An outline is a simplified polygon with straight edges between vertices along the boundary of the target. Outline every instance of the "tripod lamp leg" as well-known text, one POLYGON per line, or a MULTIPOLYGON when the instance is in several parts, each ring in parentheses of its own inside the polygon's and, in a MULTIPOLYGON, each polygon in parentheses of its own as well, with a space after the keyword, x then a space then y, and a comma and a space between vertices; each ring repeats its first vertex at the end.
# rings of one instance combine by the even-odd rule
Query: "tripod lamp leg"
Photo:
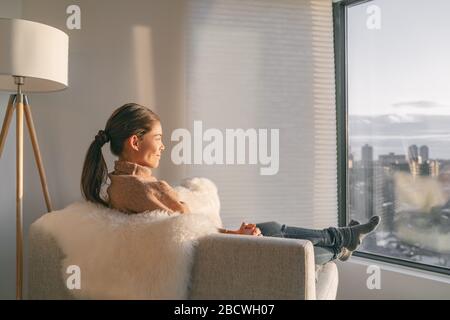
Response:
POLYGON ((45 172, 42 160, 38 142, 37 137, 35 130, 31 112, 30 105, 29 107, 27 96, 24 96, 24 108, 26 120, 33 148, 35 158, 39 173, 40 177, 41 185, 43 192, 48 212, 52 212, 52 206, 50 196, 48 190, 45 172))
POLYGON ((2 154, 6 140, 7 135, 12 116, 14 109, 13 107, 15 99, 15 95, 10 95, 10 96, 6 111, 2 127, 0 134, 0 159, 2 154))
POLYGON ((20 98, 19 101, 16 105, 16 155, 16 172, 17 176, 16 185, 16 299, 22 299, 23 275, 23 206, 23 143, 23 104, 20 98))

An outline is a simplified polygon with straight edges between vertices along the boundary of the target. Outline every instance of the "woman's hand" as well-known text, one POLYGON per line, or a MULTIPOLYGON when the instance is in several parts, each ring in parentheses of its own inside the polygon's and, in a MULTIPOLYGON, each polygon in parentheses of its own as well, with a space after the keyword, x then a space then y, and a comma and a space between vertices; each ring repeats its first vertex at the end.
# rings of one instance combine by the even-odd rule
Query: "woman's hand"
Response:
POLYGON ((257 228, 255 224, 248 224, 244 222, 240 225, 242 226, 236 231, 237 234, 248 235, 258 236, 262 236, 262 234, 259 228, 257 228))

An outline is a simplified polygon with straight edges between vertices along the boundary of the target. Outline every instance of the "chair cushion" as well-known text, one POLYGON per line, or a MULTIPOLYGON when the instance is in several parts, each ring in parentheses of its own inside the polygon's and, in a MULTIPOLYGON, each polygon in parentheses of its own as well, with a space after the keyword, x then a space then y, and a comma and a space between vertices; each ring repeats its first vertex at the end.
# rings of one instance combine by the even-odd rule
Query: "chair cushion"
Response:
POLYGON ((336 299, 338 284, 338 270, 336 265, 334 262, 330 262, 324 265, 316 265, 316 296, 317 300, 332 300, 336 299))

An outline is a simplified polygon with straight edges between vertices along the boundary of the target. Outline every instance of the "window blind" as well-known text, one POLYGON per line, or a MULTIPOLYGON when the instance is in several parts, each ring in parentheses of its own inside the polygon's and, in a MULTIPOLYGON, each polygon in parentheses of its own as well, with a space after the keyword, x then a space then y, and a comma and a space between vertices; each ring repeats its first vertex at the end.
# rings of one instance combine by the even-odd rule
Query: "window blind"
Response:
POLYGON ((336 131, 332 5, 330 0, 189 0, 187 4, 186 35, 186 126, 194 137, 194 121, 201 121, 203 132, 211 128, 219 130, 225 139, 226 129, 266 129, 269 140, 267 150, 271 150, 270 132, 274 129, 279 129, 279 171, 273 175, 262 175, 260 169, 265 166, 259 163, 250 165, 248 153, 245 164, 211 164, 200 163, 188 165, 186 175, 208 177, 217 184, 221 201, 221 214, 225 226, 232 228, 239 227, 242 221, 254 223, 268 221, 277 221, 284 224, 315 228, 337 225, 336 155, 336 131))

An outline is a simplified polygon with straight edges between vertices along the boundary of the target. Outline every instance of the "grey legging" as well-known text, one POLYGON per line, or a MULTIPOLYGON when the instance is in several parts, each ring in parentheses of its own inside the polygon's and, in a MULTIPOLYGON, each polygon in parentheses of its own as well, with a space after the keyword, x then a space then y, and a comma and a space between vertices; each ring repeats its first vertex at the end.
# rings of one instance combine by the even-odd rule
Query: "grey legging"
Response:
POLYGON ((256 226, 260 229, 263 236, 301 239, 310 240, 314 246, 315 264, 324 264, 337 258, 343 247, 343 236, 339 229, 332 227, 321 230, 309 229, 283 225, 275 221, 271 221, 269 222, 257 223, 256 226))

